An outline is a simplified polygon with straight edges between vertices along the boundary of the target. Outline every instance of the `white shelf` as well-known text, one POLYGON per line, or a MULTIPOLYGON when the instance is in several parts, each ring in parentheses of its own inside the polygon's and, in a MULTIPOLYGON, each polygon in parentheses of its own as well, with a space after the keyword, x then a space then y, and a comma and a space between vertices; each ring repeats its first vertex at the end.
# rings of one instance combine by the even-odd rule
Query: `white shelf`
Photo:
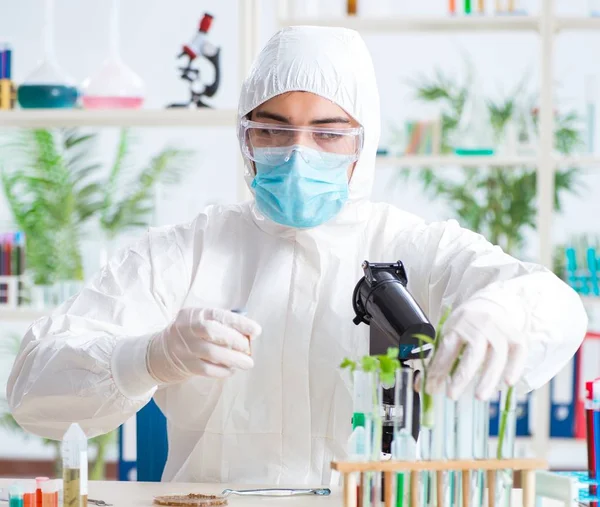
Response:
POLYGON ((6 308, 0 306, 0 324, 4 322, 32 322, 49 314, 53 309, 38 310, 33 308, 6 308))
POLYGON ((471 15, 471 16, 408 18, 363 17, 357 16, 318 18, 291 18, 279 20, 281 26, 298 25, 331 26, 336 26, 348 28, 363 32, 467 32, 490 31, 537 31, 539 26, 539 18, 532 16, 485 16, 471 15))
POLYGON ((423 167, 427 166, 436 167, 452 167, 456 166, 465 167, 490 166, 517 166, 526 165, 535 166, 539 160, 534 156, 504 156, 500 155, 484 156, 435 155, 417 155, 395 156, 387 156, 383 155, 377 157, 377 167, 384 167, 398 166, 409 167, 423 167))
POLYGON ((592 30, 600 30, 600 17, 559 17, 556 21, 556 26, 557 30, 578 30, 583 31, 592 30))
POLYGON ((16 110, 0 112, 0 128, 7 127, 35 128, 92 126, 101 127, 135 127, 214 127, 235 126, 237 114, 235 110, 208 109, 203 109, 107 110, 53 109, 27 110, 16 110))
POLYGON ((559 156, 557 159, 557 164, 559 167, 568 165, 587 166, 587 167, 594 166, 600 166, 600 156, 588 155, 571 155, 567 156, 559 156))

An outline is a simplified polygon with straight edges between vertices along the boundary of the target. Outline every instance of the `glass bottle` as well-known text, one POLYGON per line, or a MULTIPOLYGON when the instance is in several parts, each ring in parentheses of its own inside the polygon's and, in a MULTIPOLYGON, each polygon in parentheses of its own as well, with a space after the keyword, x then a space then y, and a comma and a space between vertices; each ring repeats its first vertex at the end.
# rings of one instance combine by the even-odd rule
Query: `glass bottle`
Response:
POLYGON ((22 108, 71 108, 76 105, 79 93, 77 89, 69 78, 60 68, 56 60, 54 48, 54 0, 44 0, 45 10, 44 33, 44 49, 43 58, 36 68, 24 81, 17 90, 17 97, 19 104, 22 108))
POLYGON ((144 84, 141 78, 122 61, 119 50, 119 9, 118 0, 111 0, 111 4, 109 56, 103 63, 96 73, 86 79, 82 84, 83 92, 83 106, 87 109, 132 109, 142 107, 144 100, 144 84))
POLYGON ((347 0, 347 14, 350 15, 356 15, 357 13, 358 5, 358 0, 347 0))

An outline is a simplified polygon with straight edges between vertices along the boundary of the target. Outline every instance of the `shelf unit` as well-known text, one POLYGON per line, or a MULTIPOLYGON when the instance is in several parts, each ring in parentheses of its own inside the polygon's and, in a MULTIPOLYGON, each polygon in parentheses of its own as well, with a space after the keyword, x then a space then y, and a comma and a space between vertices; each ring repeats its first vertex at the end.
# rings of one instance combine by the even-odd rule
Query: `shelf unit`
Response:
MULTIPOLYGON (((554 56, 554 44, 557 33, 562 30, 600 30, 600 18, 556 17, 555 10, 556 0, 545 0, 541 2, 539 16, 450 16, 443 18, 402 19, 394 18, 363 18, 352 16, 335 19, 294 19, 289 16, 290 11, 289 0, 279 2, 278 21, 280 26, 304 24, 341 26, 367 33, 454 32, 461 33, 532 31, 538 35, 540 44, 539 54, 540 76, 539 105, 540 109, 539 124, 539 154, 533 159, 527 159, 524 163, 533 163, 537 172, 537 185, 536 194, 538 206, 536 221, 539 238, 538 262, 548 267, 552 267, 552 230, 554 183, 554 174, 558 166, 579 162, 596 163, 600 160, 594 157, 572 157, 560 158, 554 156, 554 92, 553 88, 554 56)), ((537 457, 548 458, 550 439, 549 435, 550 391, 548 384, 535 393, 537 409, 536 413, 545 414, 537 419, 535 426, 536 430, 533 440, 533 449, 537 457)), ((379 158, 377 162, 379 166, 394 164, 409 166, 420 166, 427 165, 439 167, 447 165, 464 165, 463 158, 443 157, 409 157, 379 158)), ((494 158, 483 160, 469 159, 469 165, 492 165, 507 161, 512 163, 501 165, 514 166, 522 163, 520 159, 504 160, 500 157, 494 158)))
MULTIPOLYGON (((450 156, 421 157, 417 156, 395 157, 380 157, 376 165, 435 166, 461 165, 476 166, 495 165, 512 166, 527 164, 535 165, 537 172, 537 200, 538 204, 537 227, 539 234, 539 262, 547 266, 552 265, 552 226, 554 173, 557 167, 570 164, 600 165, 600 157, 554 157, 554 117, 553 77, 554 63, 553 57, 555 37, 560 30, 589 31, 600 30, 600 18, 560 17, 555 16, 555 0, 540 1, 540 13, 536 16, 461 16, 437 18, 362 18, 358 17, 294 19, 289 16, 290 11, 287 0, 279 0, 278 22, 280 26, 304 24, 348 27, 366 33, 381 33, 440 32, 444 33, 531 32, 540 36, 540 116, 539 120, 540 134, 539 155, 535 157, 477 157, 469 158, 450 156)), ((232 111, 142 111, 127 112, 90 112, 86 111, 52 112, 35 112, 17 111, 0 114, 0 127, 83 126, 199 126, 208 127, 235 126, 235 116, 232 111)), ((238 0, 239 18, 240 78, 246 74, 254 57, 259 51, 261 0, 238 0)), ((534 440, 536 456, 546 457, 550 438, 548 417, 541 417, 535 426, 537 430, 534 440)), ((550 389, 546 386, 537 392, 537 413, 546 414, 550 412, 550 389)), ((0 310, 0 318, 17 316, 27 319, 38 314, 25 311, 7 312, 0 310)), ((248 194, 243 178, 239 178, 238 197, 245 198, 248 194)))
POLYGON ((236 110, 203 109, 109 110, 51 109, 49 110, 17 110, 0 112, 0 128, 9 127, 25 128, 70 127, 82 126, 91 127, 230 127, 235 125, 237 114, 236 110))

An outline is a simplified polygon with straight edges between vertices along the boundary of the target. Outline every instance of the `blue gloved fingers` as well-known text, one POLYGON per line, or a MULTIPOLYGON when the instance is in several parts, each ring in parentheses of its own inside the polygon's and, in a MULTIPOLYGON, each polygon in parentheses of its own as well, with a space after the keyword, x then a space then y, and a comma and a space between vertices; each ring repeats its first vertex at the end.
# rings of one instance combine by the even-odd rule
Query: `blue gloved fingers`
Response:
POLYGON ((480 377, 475 394, 478 399, 483 400, 488 400, 496 391, 506 367, 508 355, 508 346, 506 340, 498 340, 490 342, 483 340, 488 344, 486 358, 484 362, 480 377))
POLYGON ((456 368, 450 379, 448 386, 448 396, 454 400, 458 399, 468 385, 474 378, 485 362, 488 345, 487 341, 482 339, 478 339, 468 342, 466 342, 456 368))
POLYGON ((456 360, 459 356, 464 343, 456 333, 451 332, 443 336, 434 354, 432 359, 427 367, 427 376, 425 388, 428 394, 433 394, 439 391, 444 385, 456 360))
POLYGON ((521 379, 527 360, 527 347, 521 342, 513 342, 509 345, 508 354, 508 361, 502 377, 508 386, 513 386, 521 379))

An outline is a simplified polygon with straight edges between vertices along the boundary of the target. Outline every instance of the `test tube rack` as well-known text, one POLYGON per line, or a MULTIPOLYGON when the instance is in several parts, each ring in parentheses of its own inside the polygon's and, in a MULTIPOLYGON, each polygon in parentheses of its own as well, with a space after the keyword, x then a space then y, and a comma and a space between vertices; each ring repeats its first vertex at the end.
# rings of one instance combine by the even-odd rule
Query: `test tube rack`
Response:
MULTIPOLYGON (((496 472, 502 470, 510 470, 521 473, 521 479, 523 507, 536 507, 536 471, 548 469, 548 464, 544 460, 523 458, 519 459, 456 460, 389 461, 355 462, 332 462, 331 467, 343 476, 343 507, 357 507, 357 483, 356 476, 362 473, 376 472, 383 473, 385 481, 384 494, 384 507, 392 507, 394 503, 394 478, 397 473, 410 472, 410 507, 420 507, 419 500, 419 482, 420 474, 415 472, 433 471, 438 475, 438 482, 442 482, 441 477, 444 472, 461 472, 463 477, 463 507, 469 507, 470 489, 470 471, 485 471, 487 476, 488 494, 488 507, 496 507, 495 476, 496 472)), ((444 503, 441 493, 435 506, 443 507, 444 503)))

